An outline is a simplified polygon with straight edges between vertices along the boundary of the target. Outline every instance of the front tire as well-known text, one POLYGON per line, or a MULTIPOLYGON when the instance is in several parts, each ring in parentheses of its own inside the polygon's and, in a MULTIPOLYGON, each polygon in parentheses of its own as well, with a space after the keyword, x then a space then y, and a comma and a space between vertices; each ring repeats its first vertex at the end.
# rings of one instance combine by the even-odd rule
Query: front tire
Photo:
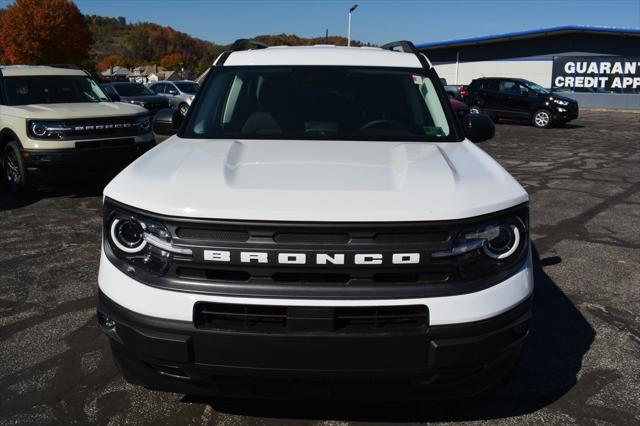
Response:
POLYGON ((16 195, 27 191, 29 187, 29 182, 26 170, 26 166, 20 154, 20 150, 18 145, 14 140, 5 146, 2 157, 2 167, 3 175, 8 185, 10 192, 16 195))
POLYGON ((480 114, 482 113, 482 109, 480 106, 476 105, 472 105, 471 107, 470 105, 469 112, 471 114, 480 114))
POLYGON ((543 109, 541 109, 536 111, 533 115, 532 120, 533 125, 538 128, 549 128, 552 124, 552 117, 550 111, 543 109))

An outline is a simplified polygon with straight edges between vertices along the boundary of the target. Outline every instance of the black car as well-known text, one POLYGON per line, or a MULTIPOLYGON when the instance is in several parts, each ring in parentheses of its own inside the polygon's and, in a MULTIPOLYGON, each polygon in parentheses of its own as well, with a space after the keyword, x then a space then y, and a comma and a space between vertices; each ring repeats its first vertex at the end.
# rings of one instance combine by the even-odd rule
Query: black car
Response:
POLYGON ((502 118, 530 120, 535 127, 546 128, 555 125, 561 125, 578 117, 579 107, 575 100, 555 94, 533 82, 527 80, 515 78, 480 78, 472 81, 467 89, 468 93, 462 100, 470 107, 470 113, 486 113, 495 120, 502 118))
POLYGON ((142 106, 151 112, 152 116, 162 109, 169 108, 169 101, 164 97, 157 95, 152 91, 143 85, 138 83, 128 82, 112 82, 101 86, 110 98, 114 101, 126 102, 142 106))

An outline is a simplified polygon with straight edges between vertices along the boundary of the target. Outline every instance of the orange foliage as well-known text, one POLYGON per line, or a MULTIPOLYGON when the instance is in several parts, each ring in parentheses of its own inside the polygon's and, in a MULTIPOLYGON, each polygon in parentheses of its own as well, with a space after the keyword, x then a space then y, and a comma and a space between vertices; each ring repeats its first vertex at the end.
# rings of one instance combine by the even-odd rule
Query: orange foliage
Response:
POLYGON ((165 68, 169 70, 174 70, 178 71, 182 67, 184 66, 185 62, 182 54, 177 52, 164 56, 160 60, 160 65, 165 68))
POLYGON ((98 72, 101 72, 116 66, 128 66, 127 62, 122 55, 118 54, 114 54, 105 56, 97 63, 95 67, 98 72))
POLYGON ((0 18, 0 47, 9 62, 23 64, 79 64, 88 59, 88 54, 91 43, 91 36, 84 18, 74 3, 68 0, 16 0, 16 2, 8 7, 0 18))

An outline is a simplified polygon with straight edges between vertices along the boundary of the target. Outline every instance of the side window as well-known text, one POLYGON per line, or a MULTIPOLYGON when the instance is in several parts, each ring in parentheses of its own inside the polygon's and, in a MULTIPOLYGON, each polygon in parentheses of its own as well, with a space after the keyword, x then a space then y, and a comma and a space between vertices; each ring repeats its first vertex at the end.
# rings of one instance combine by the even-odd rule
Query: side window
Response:
POLYGON ((502 93, 515 95, 519 95, 522 93, 522 89, 520 84, 516 82, 507 80, 504 80, 500 82, 500 87, 499 91, 502 93))
POLYGON ((487 91, 497 92, 498 90, 498 81, 496 80, 485 80, 483 85, 483 89, 487 91))
POLYGON ((173 94, 178 93, 178 89, 172 84, 170 83, 166 83, 164 84, 165 88, 165 93, 168 93, 173 94))

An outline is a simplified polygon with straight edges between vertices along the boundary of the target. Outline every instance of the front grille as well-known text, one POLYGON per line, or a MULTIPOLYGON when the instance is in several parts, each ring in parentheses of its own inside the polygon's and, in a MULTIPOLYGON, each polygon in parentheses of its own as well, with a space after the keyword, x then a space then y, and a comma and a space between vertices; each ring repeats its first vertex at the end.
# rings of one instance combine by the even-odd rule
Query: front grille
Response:
POLYGON ((181 227, 176 229, 176 234, 178 237, 186 239, 199 240, 222 242, 243 242, 248 240, 250 235, 247 231, 233 231, 222 229, 206 229, 181 227))
POLYGON ((448 250, 460 228, 436 224, 426 227, 422 224, 303 224, 287 223, 212 221, 198 221, 194 223, 164 221, 173 235, 176 244, 193 247, 194 254, 191 261, 176 259, 168 269, 167 276, 194 282, 202 289, 202 282, 214 284, 236 283, 253 289, 260 288, 272 290, 274 285, 289 289, 297 288, 302 292, 320 286, 326 289, 344 288, 354 292, 363 287, 378 287, 395 283, 416 286, 448 282, 453 275, 453 266, 450 259, 430 259, 415 265, 394 265, 389 258, 390 253, 421 253, 423 260, 429 257, 427 251, 448 250), (242 264, 239 260, 240 251, 268 252, 269 264, 249 263, 242 264), (355 253, 385 253, 384 262, 379 265, 355 265, 355 253), (204 261, 204 251, 209 249, 233 251, 234 262, 204 261), (281 253, 304 253, 308 262, 302 265, 272 263, 281 253), (315 263, 317 255, 324 253, 344 255, 344 264, 327 262, 322 265, 315 263))
MULTIPOLYGON (((470 270, 477 262, 476 256, 432 257, 433 252, 450 250, 459 233, 469 226, 518 214, 526 220, 527 206, 518 206, 490 216, 448 221, 363 223, 271 222, 181 218, 150 214, 123 205, 122 209, 163 223, 171 235, 174 245, 191 249, 191 255, 173 255, 160 275, 139 270, 136 278, 143 283, 165 289, 223 296, 319 299, 385 299, 433 297, 474 292, 489 287, 515 272, 518 264, 492 272, 470 270)), ((105 209, 113 209, 113 201, 108 200, 105 209)))
POLYGON ((350 243, 351 237, 348 233, 336 234, 324 234, 318 233, 314 234, 296 233, 286 233, 280 232, 273 235, 273 240, 277 243, 304 244, 310 244, 314 243, 319 244, 345 244, 350 243))
POLYGON ((301 270, 296 271, 268 270, 259 270, 250 272, 243 269, 219 269, 186 267, 178 267, 175 274, 181 278, 200 280, 218 280, 240 282, 246 282, 260 279, 264 281, 270 281, 274 283, 285 284, 322 283, 328 286, 339 284, 356 284, 364 281, 370 284, 405 283, 421 284, 444 282, 448 281, 450 272, 446 269, 421 272, 397 272, 399 271, 366 274, 366 276, 356 277, 351 273, 327 272, 312 272, 301 270))
POLYGON ((135 144, 135 138, 122 138, 120 139, 104 139, 88 141, 78 142, 75 143, 75 147, 80 149, 91 148, 111 147, 130 146, 135 144))
MULTIPOLYGON (((30 136, 36 139, 59 140, 70 140, 91 139, 109 137, 119 137, 132 136, 147 133, 149 129, 142 128, 139 122, 139 116, 124 116, 122 117, 106 117, 64 120, 55 122, 56 126, 60 127, 61 131, 54 131, 52 135, 40 137, 35 135, 29 130, 30 136)), ((49 121, 44 122, 49 124, 49 121)))
POLYGON ((216 303, 197 303, 195 309, 194 323, 197 328, 224 331, 266 333, 316 332, 345 333, 425 333, 428 326, 428 312, 425 305, 398 306, 358 307, 298 307, 226 304, 216 303))
POLYGON ((369 243, 378 245, 387 244, 435 244, 448 242, 451 238, 450 230, 444 230, 429 232, 421 232, 416 230, 391 232, 381 229, 354 229, 349 232, 328 232, 332 226, 327 224, 327 228, 321 232, 310 232, 303 229, 288 231, 258 227, 247 230, 238 225, 223 229, 183 226, 176 228, 175 233, 179 238, 198 240, 206 240, 211 243, 224 242, 246 242, 252 238, 271 243, 299 245, 322 244, 364 244, 369 243))

